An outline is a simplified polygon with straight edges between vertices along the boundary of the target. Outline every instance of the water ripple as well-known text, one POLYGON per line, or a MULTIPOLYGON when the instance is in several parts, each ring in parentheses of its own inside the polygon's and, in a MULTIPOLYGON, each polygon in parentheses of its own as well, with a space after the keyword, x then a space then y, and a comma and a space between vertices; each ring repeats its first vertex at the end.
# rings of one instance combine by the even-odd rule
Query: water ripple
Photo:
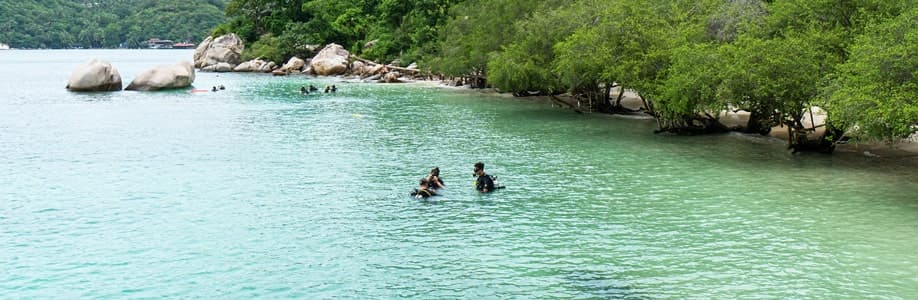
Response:
POLYGON ((197 85, 226 84, 228 91, 195 95, 182 92, 87 95, 51 92, 28 97, 0 97, 0 253, 0 295, 12 298, 571 298, 653 299, 668 298, 913 298, 918 295, 917 241, 911 235, 918 226, 915 175, 894 166, 877 166, 825 157, 787 157, 777 144, 737 135, 686 138, 652 135, 653 122, 574 114, 535 102, 419 86, 358 84, 306 77, 200 73, 197 85), (447 186, 443 196, 421 201, 407 196, 419 178, 438 165, 447 186), (485 196, 472 191, 472 163, 482 160, 507 188, 485 196), (307 84, 338 84, 339 94, 303 97, 295 91, 307 84))

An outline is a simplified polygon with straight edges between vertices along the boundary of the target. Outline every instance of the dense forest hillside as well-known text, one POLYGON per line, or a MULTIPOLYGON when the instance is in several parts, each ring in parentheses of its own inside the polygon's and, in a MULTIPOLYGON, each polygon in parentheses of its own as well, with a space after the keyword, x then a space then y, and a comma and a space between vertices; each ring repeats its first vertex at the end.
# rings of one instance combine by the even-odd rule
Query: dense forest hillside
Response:
POLYGON ((228 22, 218 27, 215 34, 234 32, 247 41, 246 57, 250 58, 259 57, 279 61, 295 55, 301 56, 310 54, 311 45, 320 45, 333 42, 343 45, 352 52, 370 59, 389 59, 400 58, 405 65, 426 56, 432 56, 436 52, 439 29, 446 23, 450 6, 462 1, 456 0, 229 0, 227 6, 228 22))
POLYGON ((144 47, 147 39, 156 38, 196 42, 201 40, 213 27, 224 21, 225 0, 0 0, 0 42, 6 43, 15 48, 111 48, 123 46, 128 47, 144 47))

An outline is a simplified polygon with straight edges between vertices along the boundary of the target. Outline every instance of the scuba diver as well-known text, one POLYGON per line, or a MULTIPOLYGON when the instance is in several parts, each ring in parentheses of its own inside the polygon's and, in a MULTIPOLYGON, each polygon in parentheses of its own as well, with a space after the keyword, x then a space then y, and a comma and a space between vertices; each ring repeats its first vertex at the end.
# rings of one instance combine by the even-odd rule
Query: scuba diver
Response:
POLYGON ((439 176, 440 171, 438 167, 434 167, 425 179, 427 180, 431 188, 438 189, 446 188, 442 180, 439 176))
POLYGON ((481 193, 487 193, 491 192, 495 190, 504 188, 505 187, 495 183, 496 177, 489 175, 484 172, 484 165, 481 161, 474 164, 474 174, 477 178, 475 182, 476 191, 477 190, 481 193))
POLYGON ((419 187, 411 192, 410 195, 418 199, 422 198, 426 198, 437 195, 435 190, 429 188, 429 183, 426 178, 422 178, 419 183, 419 187))

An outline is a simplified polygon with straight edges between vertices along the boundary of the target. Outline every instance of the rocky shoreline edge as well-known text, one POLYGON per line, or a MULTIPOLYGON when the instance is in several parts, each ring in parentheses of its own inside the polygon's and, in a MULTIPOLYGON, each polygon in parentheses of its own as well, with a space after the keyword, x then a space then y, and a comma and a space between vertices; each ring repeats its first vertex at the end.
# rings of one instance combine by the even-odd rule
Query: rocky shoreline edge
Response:
MULTIPOLYGON (((332 43, 325 46, 310 58, 292 57, 283 65, 257 58, 242 62, 244 41, 235 34, 231 33, 216 38, 209 36, 194 50, 193 63, 184 61, 174 65, 160 65, 144 71, 128 85, 127 90, 150 91, 191 87, 195 77, 195 68, 207 72, 269 73, 275 76, 302 75, 340 77, 349 82, 412 83, 454 88, 466 88, 493 95, 510 95, 491 89, 483 89, 474 78, 446 78, 421 71, 415 62, 402 68, 396 62, 385 64, 368 60, 352 55, 340 45, 332 43)), ((106 61, 92 60, 74 70, 66 89, 77 92, 96 91, 120 91, 122 87, 120 73, 106 61)), ((832 146, 842 152, 857 153, 867 157, 918 157, 918 134, 892 143, 875 142, 841 143, 832 146)), ((612 88, 611 93, 620 96, 621 107, 630 112, 621 115, 630 118, 654 120, 643 99, 633 91, 622 91, 612 88)), ((801 121, 811 129, 806 133, 809 140, 819 140, 825 136, 827 113, 818 107, 811 107, 801 121)), ((719 112, 718 123, 729 131, 743 132, 749 124, 750 112, 724 110, 719 112)), ((548 96, 536 95, 532 98, 581 113, 593 105, 570 95, 558 95, 548 96)), ((784 127, 773 127, 766 136, 785 141, 790 140, 789 131, 784 127)))

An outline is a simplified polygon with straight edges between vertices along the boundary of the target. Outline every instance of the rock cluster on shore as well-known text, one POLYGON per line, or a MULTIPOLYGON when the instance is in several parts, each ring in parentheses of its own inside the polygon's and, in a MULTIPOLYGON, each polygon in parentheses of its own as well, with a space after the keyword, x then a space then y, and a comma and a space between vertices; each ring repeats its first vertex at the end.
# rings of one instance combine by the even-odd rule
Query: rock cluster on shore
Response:
POLYGON ((242 39, 235 34, 230 33, 216 38, 208 37, 198 45, 194 53, 194 66, 204 71, 217 72, 230 72, 241 63, 241 59, 244 48, 244 43, 242 39))
POLYGON ((300 74, 324 76, 351 76, 366 81, 375 81, 389 83, 403 82, 415 76, 421 76, 417 64, 413 63, 406 68, 397 67, 395 63, 387 65, 368 61, 351 55, 343 46, 332 43, 325 46, 311 58, 292 57, 285 63, 281 65, 258 58, 243 62, 239 61, 244 46, 242 40, 234 34, 229 34, 217 37, 207 37, 194 52, 195 67, 206 72, 252 72, 271 73, 276 76, 280 76, 292 74, 300 74))

